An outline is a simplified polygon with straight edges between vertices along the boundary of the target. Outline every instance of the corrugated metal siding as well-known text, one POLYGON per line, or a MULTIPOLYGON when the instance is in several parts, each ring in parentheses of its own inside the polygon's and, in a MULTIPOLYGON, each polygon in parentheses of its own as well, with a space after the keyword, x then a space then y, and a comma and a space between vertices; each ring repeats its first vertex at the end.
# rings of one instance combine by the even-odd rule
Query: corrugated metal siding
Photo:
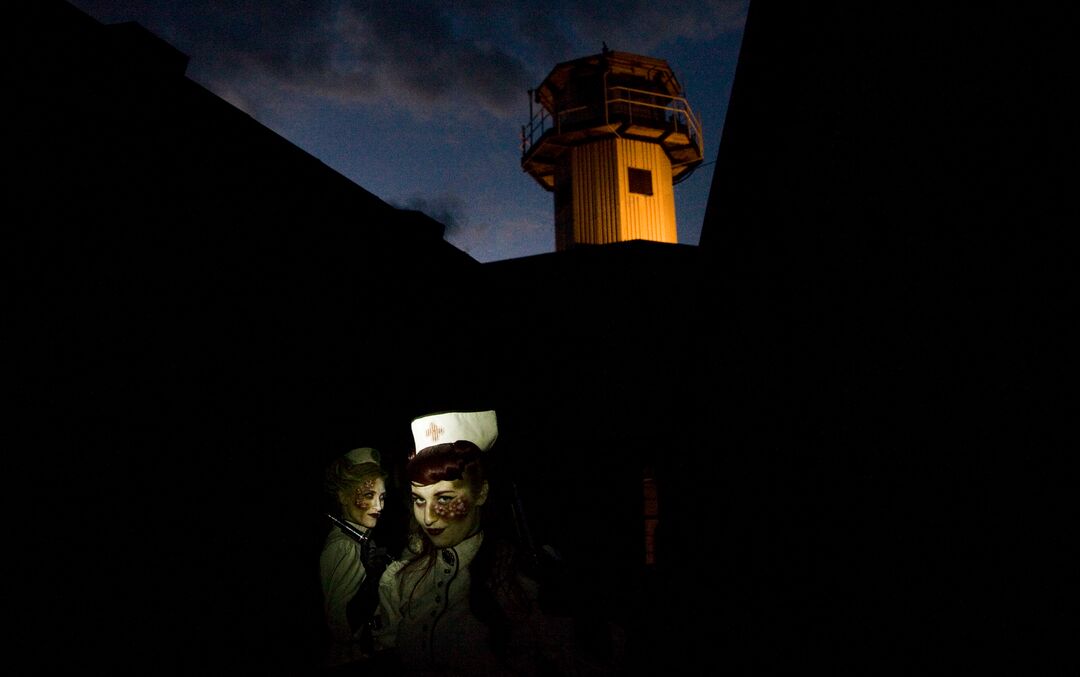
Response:
POLYGON ((564 251, 573 245, 574 227, 572 178, 570 170, 569 163, 560 163, 555 170, 555 189, 554 193, 555 211, 555 235, 556 251, 564 251))
POLYGON ((572 237, 574 243, 602 244, 637 239, 671 243, 678 243, 670 162, 660 145, 643 141, 611 138, 595 141, 570 149, 571 210, 563 211, 565 206, 557 205, 557 226, 570 226, 564 222, 568 217, 572 218, 572 237), (653 192, 651 196, 629 192, 628 170, 631 167, 651 172, 653 192))
POLYGON ((572 149, 571 161, 573 181, 573 198, 574 238, 577 243, 599 244, 617 242, 619 237, 619 205, 618 192, 619 170, 616 143, 617 139, 606 139, 589 143, 572 149))
POLYGON ((670 161, 659 144, 627 139, 617 139, 617 148, 619 159, 619 212, 622 216, 618 240, 642 239, 677 244, 677 233, 670 161), (629 192, 627 169, 631 167, 651 172, 653 195, 649 196, 629 192))

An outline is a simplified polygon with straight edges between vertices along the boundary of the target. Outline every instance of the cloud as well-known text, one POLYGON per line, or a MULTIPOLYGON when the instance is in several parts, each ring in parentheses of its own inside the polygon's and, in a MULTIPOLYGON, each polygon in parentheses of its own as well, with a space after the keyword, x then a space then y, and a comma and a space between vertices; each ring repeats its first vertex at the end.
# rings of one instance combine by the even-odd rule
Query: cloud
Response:
POLYGON ((610 0, 602 3, 564 3, 566 11, 572 16, 572 25, 583 40, 604 41, 614 50, 651 54, 662 44, 679 40, 708 42, 724 32, 741 31, 748 2, 728 1, 698 2, 683 0, 663 2, 636 0, 610 0))
POLYGON ((454 234, 448 234, 446 239, 452 244, 482 263, 499 260, 529 256, 541 252, 549 252, 554 250, 554 229, 551 216, 535 219, 524 217, 510 219, 498 225, 490 222, 479 222, 454 234))
POLYGON ((449 238, 458 233, 468 225, 465 202, 460 196, 445 194, 432 198, 415 195, 406 199, 404 204, 391 203, 395 207, 419 211, 439 222, 445 226, 444 237, 449 238))
POLYGON ((358 0, 198 0, 185 2, 75 0, 75 5, 105 23, 135 19, 191 57, 189 75, 219 95, 256 116, 260 108, 281 106, 299 95, 406 110, 419 118, 458 117, 511 119, 519 116, 522 97, 558 62, 598 52, 603 41, 615 50, 648 53, 664 42, 678 39, 707 40, 726 30, 740 30, 747 0, 645 2, 638 0, 523 2, 484 0, 415 0, 405 3, 358 0))

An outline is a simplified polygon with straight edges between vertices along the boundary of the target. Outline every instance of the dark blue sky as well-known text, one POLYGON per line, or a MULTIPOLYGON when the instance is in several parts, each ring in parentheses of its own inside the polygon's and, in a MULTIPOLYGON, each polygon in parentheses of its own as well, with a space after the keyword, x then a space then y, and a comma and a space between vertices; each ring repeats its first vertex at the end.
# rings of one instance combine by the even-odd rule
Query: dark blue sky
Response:
POLYGON ((462 2, 364 2, 357 0, 199 0, 172 2, 145 0, 73 0, 73 4, 103 23, 137 21, 191 57, 187 75, 364 188, 393 205, 422 210, 447 225, 446 239, 484 263, 554 251, 553 200, 520 166, 520 131, 529 114, 528 89, 537 86, 557 63, 600 52, 601 47, 666 59, 685 89, 689 103, 702 120, 706 163, 675 188, 679 242, 698 245, 715 159, 742 36, 747 0, 536 2, 469 0, 462 2))

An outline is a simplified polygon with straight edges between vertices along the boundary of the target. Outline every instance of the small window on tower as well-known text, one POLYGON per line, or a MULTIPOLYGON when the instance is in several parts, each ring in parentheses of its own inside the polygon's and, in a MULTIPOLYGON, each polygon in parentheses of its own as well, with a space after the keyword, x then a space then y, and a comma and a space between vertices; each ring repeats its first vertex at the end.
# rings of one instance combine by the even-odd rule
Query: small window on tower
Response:
POLYGON ((633 168, 628 168, 629 192, 650 196, 653 195, 651 172, 648 170, 633 168))

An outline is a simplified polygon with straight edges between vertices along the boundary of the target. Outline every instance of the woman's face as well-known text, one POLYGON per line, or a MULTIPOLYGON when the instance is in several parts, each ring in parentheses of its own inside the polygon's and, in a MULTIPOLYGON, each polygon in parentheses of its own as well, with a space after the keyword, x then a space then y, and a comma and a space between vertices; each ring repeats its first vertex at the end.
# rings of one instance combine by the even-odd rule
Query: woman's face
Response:
POLYGON ((343 496, 343 506, 347 518, 351 521, 367 528, 374 528, 385 504, 385 481, 380 476, 360 482, 351 495, 343 496))
POLYGON ((474 493, 465 480, 446 480, 428 485, 419 485, 412 482, 412 502, 414 515, 421 527, 438 549, 455 546, 479 530, 480 518, 480 507, 486 501, 488 486, 485 481, 479 494, 474 493))

